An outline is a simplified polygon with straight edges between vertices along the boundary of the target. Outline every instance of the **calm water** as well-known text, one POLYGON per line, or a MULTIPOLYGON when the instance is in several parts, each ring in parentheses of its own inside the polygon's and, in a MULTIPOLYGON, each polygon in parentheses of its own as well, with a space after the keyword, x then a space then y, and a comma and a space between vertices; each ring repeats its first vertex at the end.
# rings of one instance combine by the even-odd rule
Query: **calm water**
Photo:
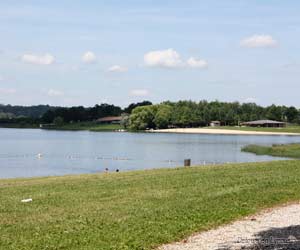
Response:
POLYGON ((122 133, 96 132, 83 132, 53 131, 26 129, 0 129, 0 178, 58 175, 101 172, 107 167, 111 172, 117 169, 121 171, 162 167, 173 167, 183 165, 184 158, 192 158, 192 164, 202 164, 232 162, 264 161, 276 158, 266 156, 257 156, 252 154, 240 152, 242 146, 253 143, 267 145, 275 143, 281 143, 300 142, 300 137, 282 136, 250 136, 175 134, 122 133), (39 159, 38 154, 42 155, 39 159))

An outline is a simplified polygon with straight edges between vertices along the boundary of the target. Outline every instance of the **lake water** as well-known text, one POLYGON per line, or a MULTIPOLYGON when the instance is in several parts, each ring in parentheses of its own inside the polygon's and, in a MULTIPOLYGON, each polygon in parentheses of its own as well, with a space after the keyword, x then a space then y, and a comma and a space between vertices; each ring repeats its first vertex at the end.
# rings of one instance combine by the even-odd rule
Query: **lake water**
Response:
POLYGON ((66 131, 51 131, 35 129, 8 129, 0 128, 0 178, 23 177, 58 175, 101 172, 108 168, 110 172, 117 169, 121 171, 182 166, 184 158, 192 158, 192 165, 201 164, 212 164, 232 162, 241 162, 262 161, 276 159, 281 159, 267 156, 259 156, 239 151, 243 145, 254 144, 269 145, 275 143, 283 143, 300 142, 300 136, 260 136, 184 134, 127 133, 107 132, 94 132, 82 131, 78 132, 66 131))

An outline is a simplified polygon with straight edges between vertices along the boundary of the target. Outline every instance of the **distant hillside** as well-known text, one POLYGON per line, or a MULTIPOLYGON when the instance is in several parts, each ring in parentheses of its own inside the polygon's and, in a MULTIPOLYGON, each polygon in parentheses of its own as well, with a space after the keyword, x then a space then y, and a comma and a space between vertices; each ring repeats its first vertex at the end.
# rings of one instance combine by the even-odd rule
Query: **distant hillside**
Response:
POLYGON ((20 117, 24 117, 39 118, 45 114, 48 111, 55 108, 48 105, 44 105, 28 106, 18 106, 6 105, 0 104, 0 114, 9 114, 9 116, 20 117))

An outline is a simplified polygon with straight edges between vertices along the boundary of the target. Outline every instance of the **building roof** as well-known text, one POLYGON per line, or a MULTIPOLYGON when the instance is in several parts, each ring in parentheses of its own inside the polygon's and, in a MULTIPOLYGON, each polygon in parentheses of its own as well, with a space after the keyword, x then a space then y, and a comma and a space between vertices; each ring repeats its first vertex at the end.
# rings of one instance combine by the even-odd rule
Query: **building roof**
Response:
POLYGON ((244 122, 240 124, 252 125, 256 125, 271 124, 284 124, 284 122, 269 120, 256 120, 258 121, 254 121, 244 122))
POLYGON ((97 119, 98 122, 106 122, 121 121, 122 119, 122 117, 120 116, 107 116, 109 117, 105 117, 97 119))

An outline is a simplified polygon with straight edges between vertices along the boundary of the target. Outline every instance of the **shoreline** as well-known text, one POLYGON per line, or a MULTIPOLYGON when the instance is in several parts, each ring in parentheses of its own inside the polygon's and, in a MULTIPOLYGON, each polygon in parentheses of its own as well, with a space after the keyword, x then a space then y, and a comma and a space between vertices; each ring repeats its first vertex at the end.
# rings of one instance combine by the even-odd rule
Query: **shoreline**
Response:
POLYGON ((176 128, 172 129, 162 129, 149 131, 149 132, 156 133, 173 133, 194 134, 209 134, 230 135, 276 135, 295 136, 300 136, 300 133, 283 132, 279 132, 259 131, 244 131, 240 130, 220 129, 200 128, 176 128))

